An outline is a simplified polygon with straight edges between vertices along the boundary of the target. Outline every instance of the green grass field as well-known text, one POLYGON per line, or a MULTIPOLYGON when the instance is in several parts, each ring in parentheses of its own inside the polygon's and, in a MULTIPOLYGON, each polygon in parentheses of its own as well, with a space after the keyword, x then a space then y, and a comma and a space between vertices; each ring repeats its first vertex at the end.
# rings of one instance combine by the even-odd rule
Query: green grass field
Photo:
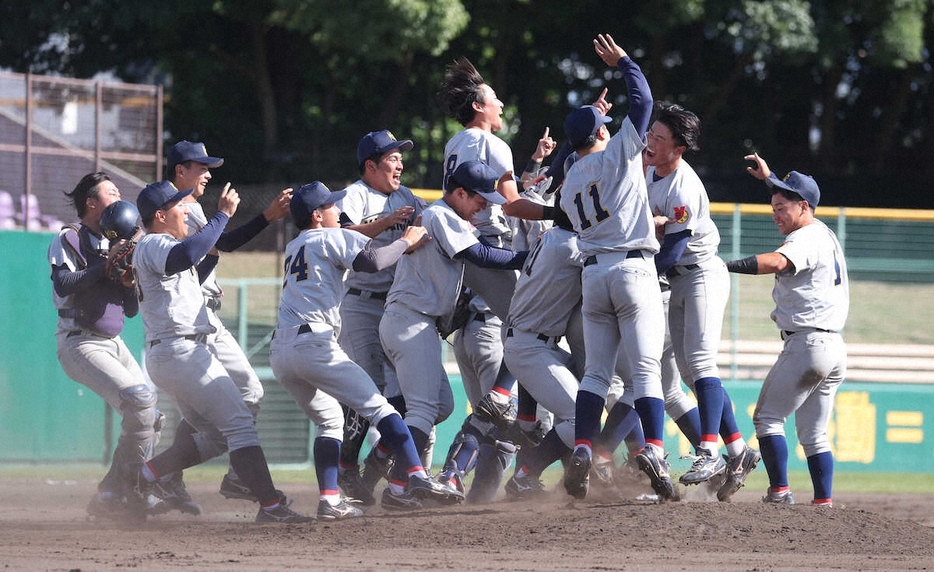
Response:
MULTIPOLYGON (((934 475, 926 473, 875 473, 837 472, 834 477, 834 492, 929 494, 934 494, 934 475)), ((83 480, 96 481, 106 473, 106 467, 92 463, 72 464, 16 464, 0 465, 0 478, 40 479, 56 481, 69 480, 83 480)), ((185 470, 185 481, 195 483, 219 483, 227 469, 225 463, 214 462, 185 470)), ((277 484, 302 483, 311 483, 316 481, 313 468, 279 468, 272 466, 272 475, 277 484)), ((749 476, 746 485, 747 490, 764 490, 769 486, 765 469, 761 466, 749 476)), ((810 490, 810 478, 806 471, 791 471, 788 478, 795 491, 810 490)), ((553 466, 543 476, 547 486, 554 487, 563 473, 558 466, 553 466)))

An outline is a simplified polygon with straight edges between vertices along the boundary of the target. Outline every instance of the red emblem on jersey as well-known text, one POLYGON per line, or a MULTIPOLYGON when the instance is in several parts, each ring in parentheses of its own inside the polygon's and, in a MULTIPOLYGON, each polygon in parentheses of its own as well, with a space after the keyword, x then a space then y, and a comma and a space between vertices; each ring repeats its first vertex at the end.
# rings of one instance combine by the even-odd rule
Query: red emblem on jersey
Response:
POLYGON ((674 207, 674 219, 676 223, 681 224, 687 222, 689 218, 689 214, 686 206, 682 206, 680 207, 674 207))

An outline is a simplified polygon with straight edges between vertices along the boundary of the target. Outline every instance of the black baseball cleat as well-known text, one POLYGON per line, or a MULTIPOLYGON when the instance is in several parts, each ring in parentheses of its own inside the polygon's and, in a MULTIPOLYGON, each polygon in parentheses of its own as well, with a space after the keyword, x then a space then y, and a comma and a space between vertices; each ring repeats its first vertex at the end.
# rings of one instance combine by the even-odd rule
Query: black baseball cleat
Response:
POLYGON ((474 414, 480 420, 492 423, 502 431, 508 432, 509 428, 516 422, 517 411, 515 403, 511 399, 504 403, 497 402, 489 392, 479 401, 474 409, 474 414))
POLYGON ((182 471, 171 474, 170 478, 156 482, 151 484, 152 489, 152 493, 164 501, 171 509, 180 511, 184 514, 188 514, 196 516, 200 516, 203 512, 201 506, 195 502, 187 491, 183 478, 182 471))
POLYGON ((338 484, 340 489, 344 495, 358 501, 365 506, 370 506, 374 505, 376 501, 373 492, 373 488, 366 485, 358 469, 342 469, 338 474, 338 484))
POLYGON ((387 486, 382 493, 381 503, 381 507, 387 510, 396 511, 405 511, 416 510, 424 508, 419 498, 409 491, 404 491, 397 494, 392 492, 391 487, 387 486))
POLYGON ((544 488, 544 483, 539 479, 527 474, 522 477, 513 476, 507 482, 504 488, 508 500, 522 500, 539 497, 546 492, 544 488))
POLYGON ((442 504, 458 504, 464 501, 465 497, 464 493, 455 487, 451 487, 439 482, 431 476, 423 477, 415 474, 409 476, 408 482, 405 489, 409 493, 420 499, 425 500, 430 499, 442 504))
POLYGON ((584 448, 578 448, 571 456, 566 469, 564 479, 564 486, 568 494, 577 499, 584 499, 589 491, 589 475, 592 463, 590 456, 584 448))
POLYGON ((126 466, 124 477, 126 488, 126 508, 128 518, 134 520, 145 521, 150 512, 150 497, 154 494, 153 483, 146 480, 142 473, 142 463, 133 463, 126 466))
MULTIPOLYGON (((258 502, 258 498, 243 481, 236 477, 232 477, 230 473, 226 473, 219 488, 219 493, 227 499, 234 499, 245 500, 253 502, 258 502)), ((281 498, 285 498, 284 492, 276 488, 276 494, 281 498)))
POLYGON ((749 473, 755 469, 761 457, 759 453, 747 445, 742 453, 736 457, 727 459, 727 465, 725 473, 725 479, 718 491, 717 496, 719 501, 724 502, 728 502, 737 491, 744 486, 745 481, 749 473))
POLYGON ((255 520, 256 523, 272 523, 293 524, 310 523, 315 522, 315 518, 302 515, 289 508, 291 503, 281 502, 274 508, 260 508, 255 520))
POLYGON ((659 496, 659 501, 678 500, 669 473, 670 466, 667 460, 667 454, 660 458, 651 446, 647 446, 636 457, 640 470, 649 477, 653 489, 659 496))
POLYGON ((365 516, 363 511, 349 503, 345 499, 341 499, 337 505, 331 505, 328 501, 321 499, 317 509, 317 518, 320 520, 340 520, 365 516))

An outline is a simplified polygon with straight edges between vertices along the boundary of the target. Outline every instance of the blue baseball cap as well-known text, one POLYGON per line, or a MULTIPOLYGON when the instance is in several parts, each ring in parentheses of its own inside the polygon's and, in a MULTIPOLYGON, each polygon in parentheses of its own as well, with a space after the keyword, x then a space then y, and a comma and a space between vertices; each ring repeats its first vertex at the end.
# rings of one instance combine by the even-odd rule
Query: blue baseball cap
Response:
POLYGON ((223 158, 209 156, 203 143, 184 140, 178 142, 168 151, 167 158, 167 165, 169 169, 173 169, 177 165, 188 161, 192 161, 204 164, 211 168, 220 167, 224 162, 223 158))
POLYGON ((483 196, 489 202, 495 204, 505 204, 506 199, 495 190, 498 178, 494 170, 485 163, 475 160, 461 163, 448 178, 445 191, 450 192, 460 187, 483 196))
POLYGON ((346 194, 346 190, 331 192, 321 181, 316 181, 302 186, 293 195, 290 202, 290 211, 296 226, 302 228, 306 226, 310 220, 312 212, 323 206, 340 201, 346 194))
POLYGON ((402 152, 410 151, 414 147, 414 143, 410 140, 397 140, 393 134, 387 130, 371 132, 364 136, 358 144, 357 154, 358 166, 362 166, 368 158, 378 154, 381 155, 389 151, 398 149, 402 152))
POLYGON ((145 219, 153 216, 157 210, 159 210, 171 203, 178 202, 192 193, 194 189, 190 189, 183 191, 179 191, 170 181, 164 180, 147 185, 141 190, 137 198, 137 206, 141 218, 145 219))
POLYGON ((564 124, 565 134, 573 147, 575 147, 580 144, 589 137, 597 132, 600 126, 611 122, 612 118, 604 115, 595 107, 591 105, 586 105, 572 111, 566 118, 564 124))
POLYGON ((779 179, 774 173, 770 174, 768 181, 772 187, 776 187, 796 193, 809 203, 810 207, 815 208, 818 206, 820 195, 819 187, 813 177, 794 171, 790 171, 783 179, 779 179))

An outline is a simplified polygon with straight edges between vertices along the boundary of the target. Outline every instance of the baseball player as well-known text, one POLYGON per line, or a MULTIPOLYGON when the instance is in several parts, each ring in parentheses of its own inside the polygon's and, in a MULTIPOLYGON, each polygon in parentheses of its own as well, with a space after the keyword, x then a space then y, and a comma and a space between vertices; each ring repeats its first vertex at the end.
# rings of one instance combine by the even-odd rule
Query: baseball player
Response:
POLYGON ((668 322, 673 352, 682 378, 695 393, 700 422, 700 440, 690 469, 679 478, 682 484, 699 484, 727 470, 727 462, 719 455, 718 434, 722 437, 727 449, 731 472, 738 472, 724 487, 720 500, 727 500, 733 491, 733 478, 743 482, 758 461, 758 453, 746 445, 737 425, 731 401, 721 381, 716 360, 724 313, 730 289, 728 273, 717 252, 721 237, 710 215, 709 201, 704 185, 683 156, 686 149, 697 150, 701 123, 694 113, 672 104, 657 104, 654 122, 648 132, 644 158, 648 166, 646 176, 650 206, 663 235, 660 252, 655 257, 656 270, 667 277, 669 284, 668 322))
MULTIPOLYGON (((264 394, 263 386, 232 333, 227 329, 217 314, 221 307, 223 292, 217 281, 216 275, 213 270, 202 284, 209 319, 217 332, 206 337, 207 343, 238 387, 255 420, 264 394)), ((208 222, 202 207, 198 201, 212 177, 210 169, 222 166, 224 159, 208 155, 205 145, 199 142, 180 141, 169 150, 167 156, 167 179, 180 189, 193 189, 192 193, 183 199, 188 210, 187 224, 191 235, 204 227, 208 222)), ((230 252, 242 246, 273 222, 288 215, 288 203, 292 189, 285 189, 277 195, 266 209, 242 226, 222 233, 215 246, 216 251, 230 252)), ((175 474, 165 485, 171 495, 166 498, 183 512, 199 514, 200 508, 187 493, 181 474, 175 474)), ((249 489, 237 476, 230 466, 222 481, 219 491, 224 497, 256 501, 249 489)), ((194 428, 183 418, 175 433, 192 433, 194 428)), ((195 440, 200 443, 206 436, 196 435, 195 440)))
POLYGON ((201 285, 216 265, 217 255, 208 255, 239 203, 239 197, 234 189, 225 189, 219 198, 217 211, 204 228, 190 236, 186 221, 188 205, 182 201, 192 190, 180 191, 167 180, 147 185, 140 193, 137 201, 142 221, 148 232, 139 242, 134 253, 134 263, 140 290, 140 307, 145 328, 146 368, 154 383, 174 398, 183 416, 197 433, 178 434, 170 447, 128 475, 134 491, 134 504, 162 478, 229 451, 230 464, 260 503, 256 522, 298 523, 313 520, 291 510, 273 484, 257 434, 252 414, 236 384, 206 342, 207 336, 216 332, 210 320, 201 285))
POLYGON ((833 456, 827 432, 835 395, 846 374, 846 347, 841 335, 849 310, 849 283, 844 253, 834 233, 813 215, 820 198, 819 186, 812 177, 791 170, 782 180, 771 172, 765 160, 755 154, 744 157, 756 165, 746 170, 756 178, 765 181, 771 192, 772 218, 785 240, 778 250, 728 262, 728 271, 749 274, 776 274, 772 296, 776 305, 771 315, 781 334, 785 347, 764 380, 753 416, 761 453, 771 484, 763 500, 767 503, 794 504, 787 476, 788 447, 784 434, 784 424, 790 414, 795 413, 797 435, 805 453, 814 491, 813 505, 832 507, 833 456))
POLYGON ((641 469, 651 478, 653 488, 663 500, 675 496, 663 448, 664 406, 659 364, 664 338, 663 309, 653 259, 659 248, 648 203, 641 153, 652 107, 651 93, 642 71, 608 35, 600 35, 592 41, 596 52, 608 66, 619 68, 628 86, 630 110, 618 133, 611 137, 605 125, 611 120, 592 105, 573 110, 564 122, 565 131, 579 158, 566 174, 559 204, 579 234, 578 246, 586 258, 582 275, 583 308, 586 361, 585 372, 576 399, 575 426, 575 448, 565 472, 564 487, 575 498, 586 497, 592 460, 592 440, 597 431, 621 346, 632 372, 635 408, 642 421, 647 447, 636 457, 641 469))
MULTIPOLYGON (((342 227, 359 232, 370 238, 372 247, 381 247, 395 242, 428 205, 400 182, 403 171, 403 155, 414 147, 412 140, 397 140, 388 129, 368 133, 359 140, 356 157, 361 178, 344 189, 346 195, 338 203, 342 227)), ((404 413, 404 406, 395 373, 379 341, 379 325, 388 291, 393 281, 395 266, 391 266, 374 273, 350 271, 345 280, 347 290, 340 304, 341 327, 338 342, 347 355, 364 370, 396 409, 404 413)), ((366 418, 345 406, 345 422, 338 481, 345 494, 367 505, 376 503, 371 491, 375 483, 369 485, 362 483, 358 461, 360 450, 370 425, 366 418)))
MULTIPOLYGON (((447 188, 448 179, 458 166, 467 161, 480 161, 488 165, 498 177, 510 176, 502 183, 515 193, 517 187, 512 175, 515 169, 512 152, 507 143, 494 134, 503 128, 502 114, 504 105, 468 59, 461 57, 449 67, 439 92, 441 103, 446 114, 456 119, 465 128, 450 139, 445 147, 443 188, 447 188)), ((515 273, 485 270, 469 264, 465 269, 465 284, 489 306, 491 312, 501 320, 506 318, 516 279, 515 273)), ((505 426, 515 418, 515 412, 512 403, 514 380, 512 376, 502 375, 478 402, 472 402, 476 414, 483 420, 505 426)), ((485 209, 473 217, 471 221, 486 242, 496 247, 511 248, 511 229, 501 206, 490 202, 485 209)), ((549 137, 547 128, 522 176, 525 181, 541 167, 541 161, 555 149, 555 142, 549 137)), ((499 369, 490 356, 490 365, 474 365, 478 369, 499 369)), ((502 346, 501 334, 497 345, 502 346)))
POLYGON ((86 509, 91 516, 112 517, 123 514, 126 492, 121 475, 125 465, 147 461, 151 456, 164 418, 157 409, 155 388, 146 381, 138 364, 120 336, 126 317, 134 317, 140 308, 131 274, 123 282, 115 282, 106 275, 110 241, 101 234, 100 220, 106 209, 120 200, 120 192, 105 172, 86 174, 70 193, 65 193, 76 210, 81 225, 68 225, 54 238, 48 250, 53 286, 53 301, 59 316, 56 333, 58 359, 66 374, 101 397, 122 416, 121 429, 109 471, 97 486, 98 490, 86 509))
POLYGON ((501 204, 505 200, 494 190, 498 178, 492 168, 479 161, 468 161, 458 166, 448 178, 443 197, 428 207, 422 214, 422 222, 432 240, 427 246, 400 260, 380 326, 380 338, 385 350, 395 367, 407 409, 405 419, 420 452, 426 449, 429 433, 435 424, 445 419, 453 410, 453 397, 441 359, 439 327, 454 310, 462 289, 465 265, 469 262, 483 267, 510 270, 518 269, 528 253, 524 251, 519 253, 482 244, 475 235, 469 221, 491 201, 501 204))
POLYGON ((406 510, 422 507, 419 498, 430 498, 443 502, 459 502, 464 496, 443 486, 427 474, 421 464, 413 438, 399 414, 381 393, 367 373, 349 358, 337 342, 341 324, 338 308, 344 291, 343 278, 347 270, 374 273, 396 263, 406 252, 413 252, 427 243, 426 230, 418 226, 408 226, 399 239, 377 248, 368 237, 356 231, 340 228, 338 202, 346 196, 345 190, 333 193, 318 181, 300 188, 291 201, 293 220, 302 233, 287 245, 285 252, 285 277, 276 330, 270 349, 270 362, 277 379, 316 424, 315 461, 321 495, 318 518, 358 516, 363 513, 340 500, 338 488, 338 462, 343 431, 343 414, 339 403, 344 403, 377 427, 381 435, 379 448, 395 454, 388 487, 384 490, 381 504, 385 509, 406 510))
POLYGON ((549 465, 571 452, 575 443, 575 399, 579 384, 577 376, 568 368, 571 355, 557 345, 560 338, 567 334, 567 324, 575 313, 579 315, 581 296, 581 271, 584 259, 577 246, 577 239, 566 217, 557 216, 556 226, 539 237, 530 253, 520 274, 510 310, 504 350, 505 360, 510 370, 518 373, 518 380, 534 399, 554 415, 554 423, 539 445, 523 456, 522 463, 504 487, 509 498, 525 498, 537 495, 542 491, 540 475, 549 465))

